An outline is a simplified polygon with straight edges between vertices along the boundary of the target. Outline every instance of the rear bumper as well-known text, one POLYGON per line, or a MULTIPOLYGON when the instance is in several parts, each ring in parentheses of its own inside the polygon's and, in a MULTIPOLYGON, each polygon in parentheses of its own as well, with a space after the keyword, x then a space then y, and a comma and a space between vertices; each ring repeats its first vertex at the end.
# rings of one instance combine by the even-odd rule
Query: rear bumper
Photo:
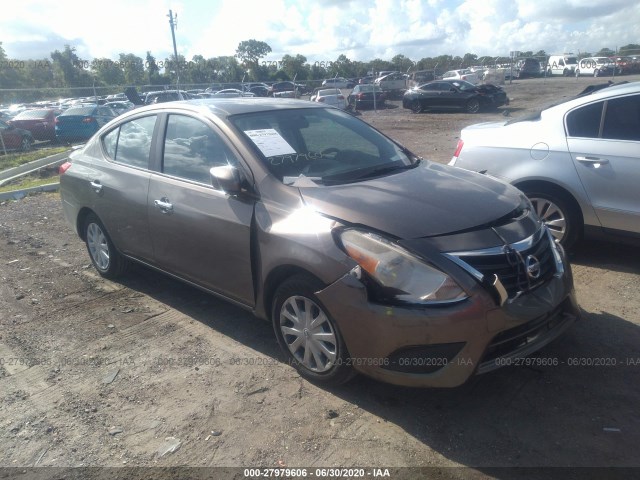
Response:
POLYGON ((530 355, 558 337, 579 318, 579 314, 569 266, 561 278, 555 277, 546 284, 499 307, 480 284, 466 301, 448 306, 413 308, 381 305, 369 301, 365 286, 353 276, 348 275, 316 294, 337 323, 351 357, 350 362, 356 370, 378 380, 399 385, 417 387, 454 387, 465 383, 471 376, 511 364, 513 359, 530 355))

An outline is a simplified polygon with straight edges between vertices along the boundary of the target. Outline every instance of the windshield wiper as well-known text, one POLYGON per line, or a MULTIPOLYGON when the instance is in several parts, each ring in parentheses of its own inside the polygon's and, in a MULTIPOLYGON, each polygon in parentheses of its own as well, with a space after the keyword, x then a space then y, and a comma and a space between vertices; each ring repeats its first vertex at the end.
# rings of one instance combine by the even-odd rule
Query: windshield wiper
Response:
POLYGON ((390 163, 374 165, 374 166, 362 168, 339 174, 324 176, 322 179, 323 183, 341 183, 351 181, 356 181, 383 175, 394 171, 410 169, 414 168, 419 165, 420 161, 418 160, 411 164, 406 165, 403 161, 399 160, 390 163))

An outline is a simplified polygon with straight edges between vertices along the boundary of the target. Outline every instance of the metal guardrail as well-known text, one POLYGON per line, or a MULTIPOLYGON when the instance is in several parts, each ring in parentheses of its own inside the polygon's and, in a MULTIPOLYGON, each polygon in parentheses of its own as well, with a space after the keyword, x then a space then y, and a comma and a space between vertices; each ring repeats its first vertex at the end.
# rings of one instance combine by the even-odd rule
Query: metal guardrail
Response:
POLYGON ((16 179, 34 172, 43 168, 62 163, 67 160, 71 151, 66 151, 46 157, 18 166, 0 172, 0 187, 16 179))
POLYGON ((59 188, 59 182, 48 184, 19 190, 0 193, 0 201, 13 200, 19 200, 32 193, 57 191, 59 188))

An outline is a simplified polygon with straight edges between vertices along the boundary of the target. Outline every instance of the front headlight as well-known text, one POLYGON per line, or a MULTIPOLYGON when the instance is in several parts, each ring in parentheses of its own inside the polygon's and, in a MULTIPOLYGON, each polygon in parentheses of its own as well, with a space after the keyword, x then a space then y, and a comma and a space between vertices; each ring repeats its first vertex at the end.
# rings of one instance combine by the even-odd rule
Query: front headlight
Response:
POLYGON ((382 287, 387 297, 405 303, 427 304, 458 301, 467 298, 466 294, 457 283, 439 269, 427 264, 400 247, 375 234, 349 229, 340 233, 340 240, 345 253, 358 263, 362 269, 382 287))

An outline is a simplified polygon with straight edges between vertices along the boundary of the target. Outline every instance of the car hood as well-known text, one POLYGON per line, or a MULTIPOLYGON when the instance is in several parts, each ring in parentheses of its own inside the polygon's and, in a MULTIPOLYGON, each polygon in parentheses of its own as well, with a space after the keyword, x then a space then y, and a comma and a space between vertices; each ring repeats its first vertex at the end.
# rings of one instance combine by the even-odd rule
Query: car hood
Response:
POLYGON ((429 162, 425 166, 421 166, 384 177, 346 185, 300 188, 300 192, 305 203, 321 213, 353 225, 360 225, 404 239, 428 237, 483 228, 516 211, 522 202, 522 194, 512 186, 473 172, 429 162))

